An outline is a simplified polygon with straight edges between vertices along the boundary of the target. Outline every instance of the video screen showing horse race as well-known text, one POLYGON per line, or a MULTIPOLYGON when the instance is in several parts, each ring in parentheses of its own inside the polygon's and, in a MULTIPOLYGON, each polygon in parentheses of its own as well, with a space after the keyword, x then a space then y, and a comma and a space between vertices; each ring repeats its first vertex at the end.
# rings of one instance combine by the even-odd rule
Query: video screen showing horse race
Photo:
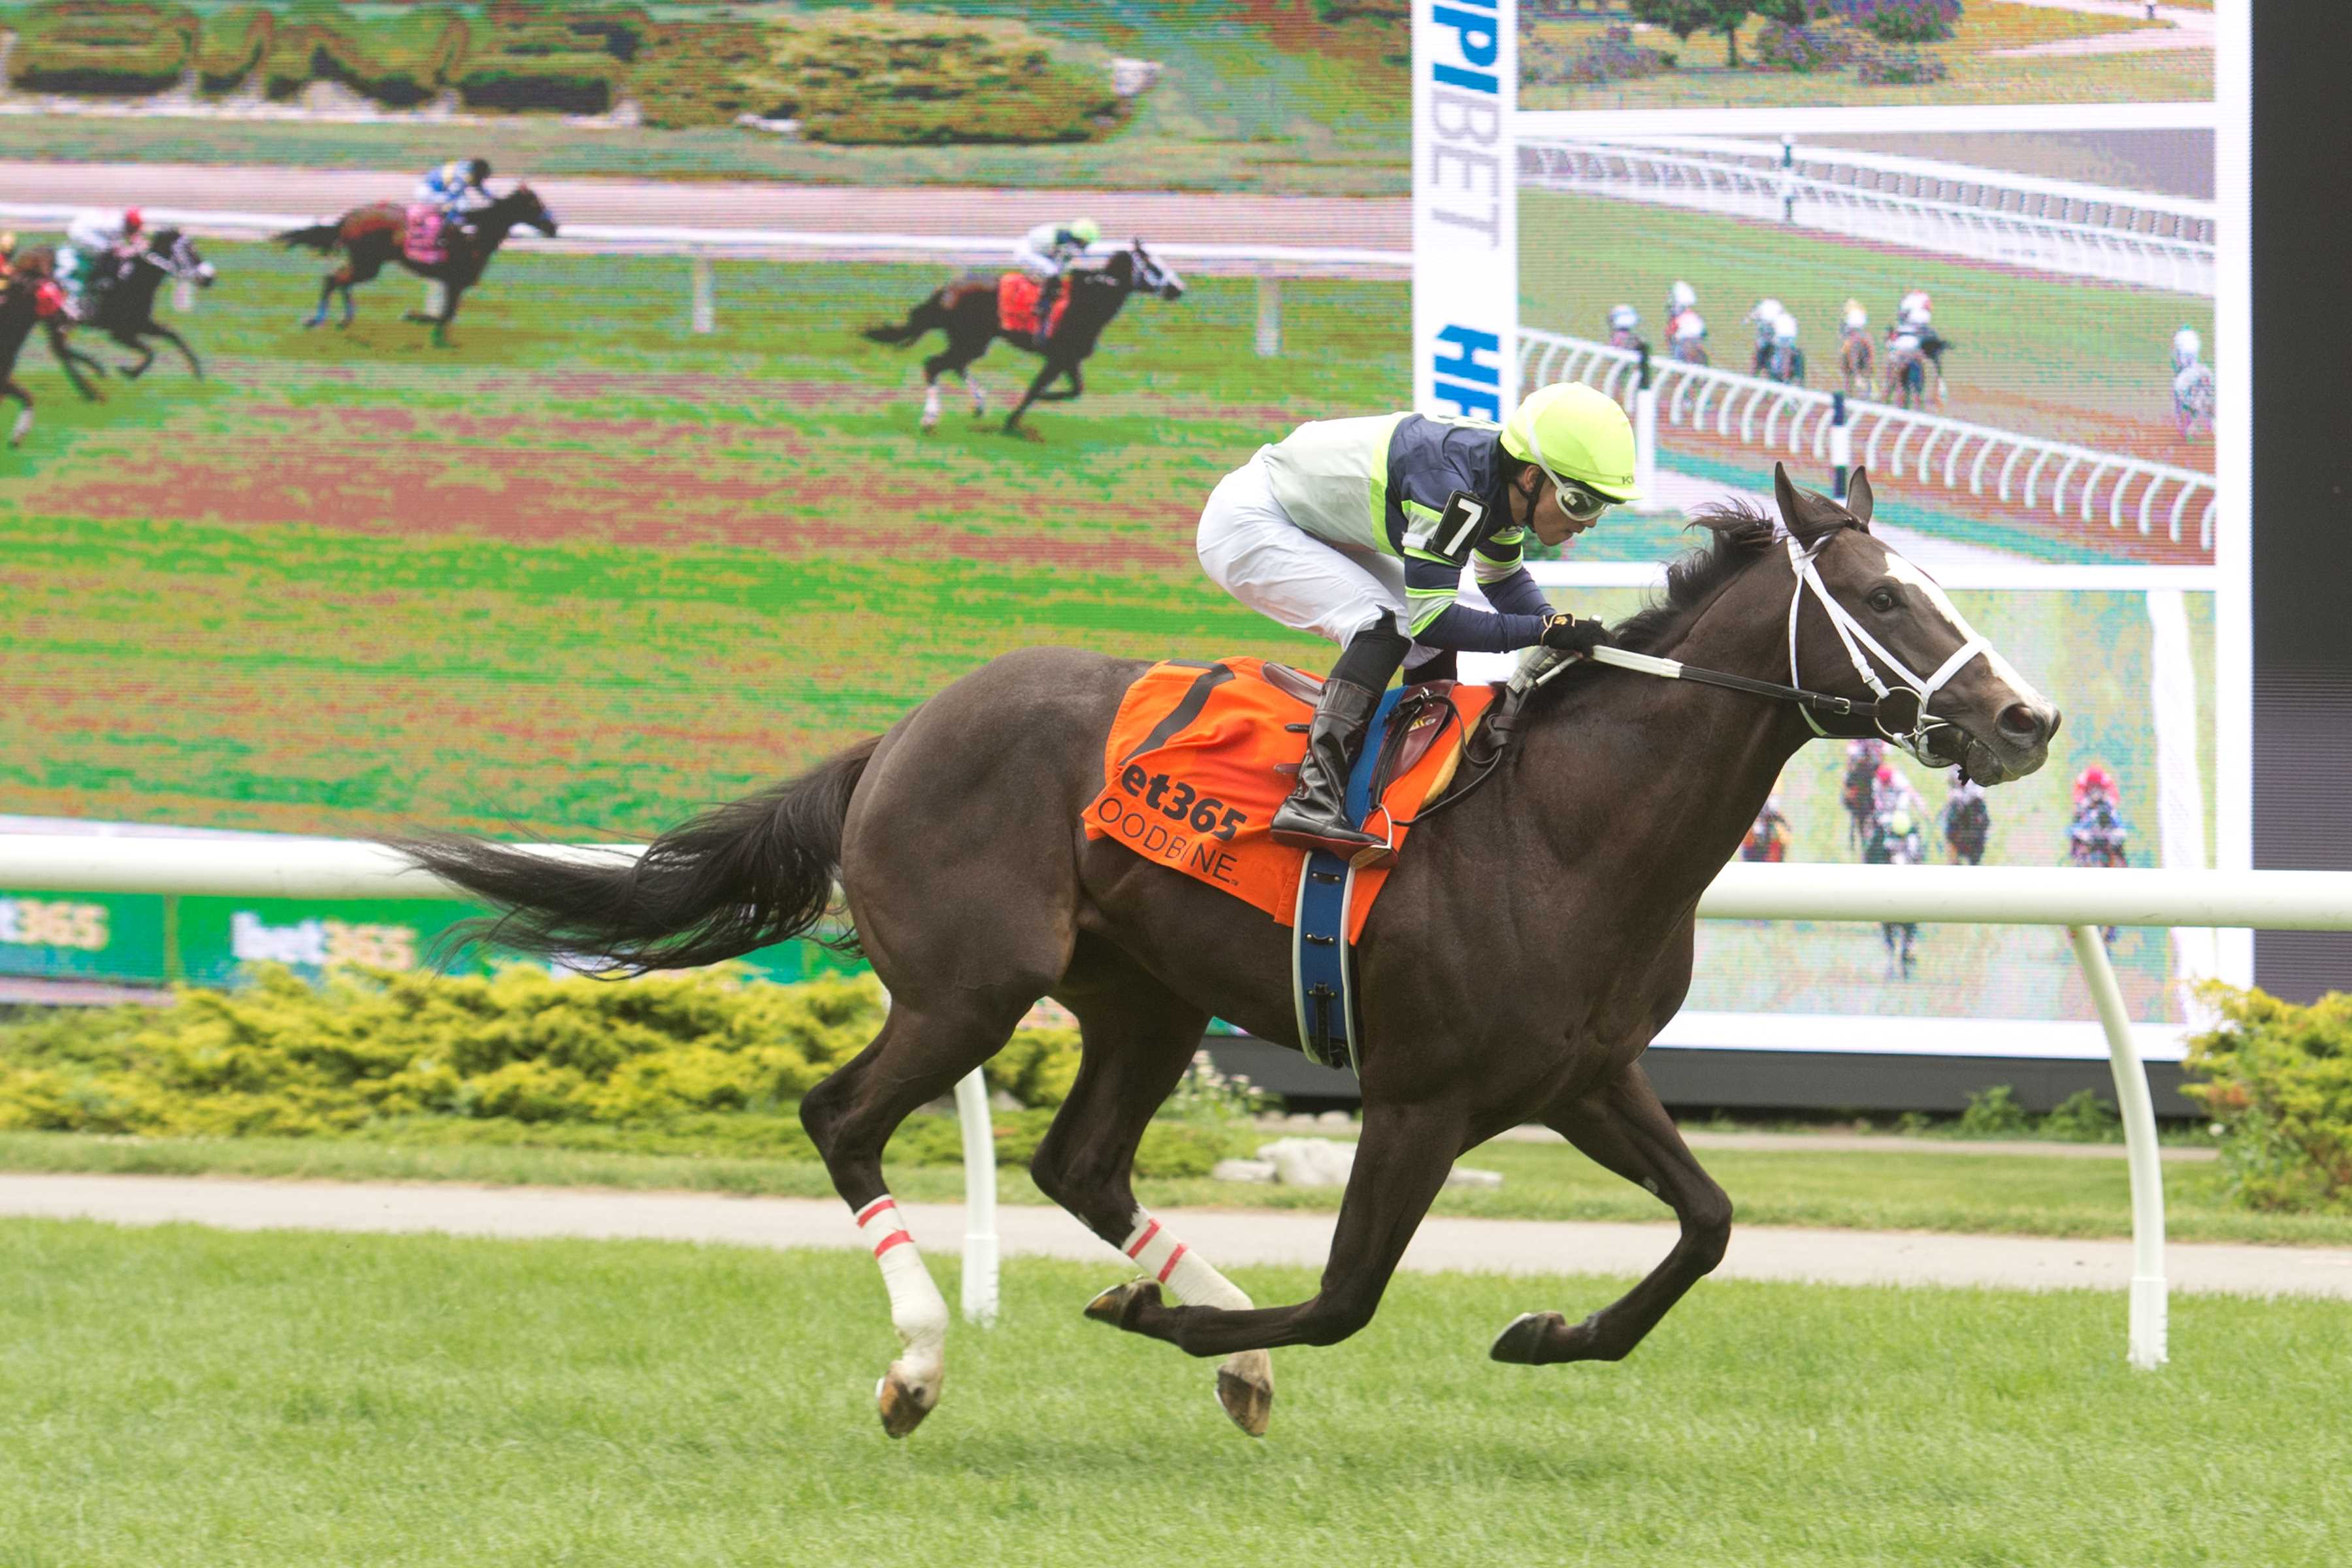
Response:
POLYGON ((899 0, 899 4, 21 0, 0 10, 0 1564, 1060 1563, 1139 1550, 1253 1563, 2335 1563, 2352 1534, 2341 1428, 2281 1440, 2352 1328, 2352 1005, 2257 984, 2253 931, 2352 928, 2345 876, 2253 869, 2246 9, 2206 0, 899 0))

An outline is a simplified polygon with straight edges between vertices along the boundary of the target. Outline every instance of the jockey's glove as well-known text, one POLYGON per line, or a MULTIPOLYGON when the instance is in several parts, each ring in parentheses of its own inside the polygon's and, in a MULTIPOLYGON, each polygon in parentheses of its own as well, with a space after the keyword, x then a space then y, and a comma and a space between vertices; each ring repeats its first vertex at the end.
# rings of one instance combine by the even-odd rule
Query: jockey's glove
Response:
POLYGON ((1605 626, 1598 620, 1555 613, 1544 620, 1540 642, 1544 647, 1587 655, 1598 647, 1608 645, 1612 640, 1605 626))

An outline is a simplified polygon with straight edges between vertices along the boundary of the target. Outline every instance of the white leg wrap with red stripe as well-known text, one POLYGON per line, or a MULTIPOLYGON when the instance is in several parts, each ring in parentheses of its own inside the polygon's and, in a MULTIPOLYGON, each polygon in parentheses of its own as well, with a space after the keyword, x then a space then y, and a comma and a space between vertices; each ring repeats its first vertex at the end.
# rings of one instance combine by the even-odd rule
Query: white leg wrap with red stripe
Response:
POLYGON ((858 1211, 856 1223, 875 1255, 888 1293, 892 1321, 907 1353, 895 1367, 907 1381, 926 1386, 934 1396, 943 1368, 944 1341, 949 1321, 948 1308, 899 1215, 893 1199, 886 1194, 858 1211))
POLYGON ((1140 1206, 1134 1214, 1131 1230, 1120 1249, 1148 1275, 1160 1282, 1183 1305, 1249 1310, 1253 1304, 1247 1295, 1178 1239, 1140 1206))

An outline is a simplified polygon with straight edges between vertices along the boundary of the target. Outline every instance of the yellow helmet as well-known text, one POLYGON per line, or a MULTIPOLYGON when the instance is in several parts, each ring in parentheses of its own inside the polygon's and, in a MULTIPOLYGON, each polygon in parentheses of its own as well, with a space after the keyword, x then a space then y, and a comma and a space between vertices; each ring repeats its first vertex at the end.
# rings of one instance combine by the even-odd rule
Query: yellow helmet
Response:
POLYGON ((1535 463, 1560 488, 1577 484, 1613 501, 1625 502, 1642 499, 1634 481, 1635 445, 1632 424, 1615 399, 1581 383, 1559 383, 1539 387, 1526 397, 1505 423, 1500 439, 1505 451, 1516 458, 1535 463))

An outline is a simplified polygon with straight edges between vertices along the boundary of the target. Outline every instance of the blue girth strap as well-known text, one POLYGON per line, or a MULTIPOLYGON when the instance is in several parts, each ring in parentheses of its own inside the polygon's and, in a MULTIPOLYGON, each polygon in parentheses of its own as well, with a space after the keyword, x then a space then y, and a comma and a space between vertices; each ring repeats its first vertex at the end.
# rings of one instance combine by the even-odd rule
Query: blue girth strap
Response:
MULTIPOLYGON (((1301 1045, 1307 1058, 1326 1066, 1355 1070, 1360 1030, 1355 995, 1353 952, 1346 935, 1356 889, 1354 869, 1345 860, 1326 851, 1310 852, 1302 871, 1294 920, 1294 1006, 1301 1045)), ((1345 793, 1349 823, 1360 826, 1370 813, 1370 788, 1389 724, 1404 689, 1390 689, 1374 711, 1345 793)))

